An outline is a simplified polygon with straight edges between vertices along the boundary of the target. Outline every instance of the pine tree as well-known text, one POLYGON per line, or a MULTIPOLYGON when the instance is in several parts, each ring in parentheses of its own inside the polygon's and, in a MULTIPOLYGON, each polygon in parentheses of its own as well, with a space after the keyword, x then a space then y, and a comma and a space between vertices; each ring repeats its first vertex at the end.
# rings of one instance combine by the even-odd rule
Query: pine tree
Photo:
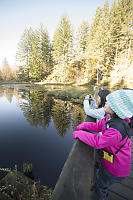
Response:
POLYGON ((1 69, 0 72, 0 80, 2 80, 3 79, 1 69))
POLYGON ((53 65, 52 57, 51 52, 51 45, 49 37, 48 32, 47 30, 43 28, 43 25, 41 25, 39 30, 40 36, 40 61, 41 69, 42 79, 43 79, 51 73, 53 65))
POLYGON ((23 80, 29 81, 30 79, 30 69, 31 65, 30 67, 31 62, 30 64, 31 52, 31 43, 33 35, 33 31, 32 28, 28 28, 30 29, 25 29, 18 45, 18 49, 17 51, 16 58, 19 63, 20 67, 19 73, 19 77, 23 80))
POLYGON ((29 72, 30 80, 35 81, 36 81, 40 80, 41 76, 40 69, 40 65, 39 50, 39 34, 37 30, 35 30, 32 35, 31 44, 30 60, 29 63, 30 67, 29 72))
POLYGON ((87 47, 88 38, 89 34, 89 26, 88 21, 83 21, 80 26, 78 30, 77 37, 77 47, 78 45, 80 49, 81 49, 84 53, 87 47))
POLYGON ((133 11, 132 13, 133 7, 133 0, 119 0, 117 4, 114 2, 111 8, 110 13, 110 19, 109 17, 110 25, 109 29, 110 35, 110 46, 111 52, 110 59, 112 60, 112 64, 115 63, 116 63, 117 55, 122 51, 125 49, 128 49, 130 44, 133 39, 132 29, 133 25, 132 23, 133 11))
POLYGON ((90 28, 89 39, 90 44, 94 38, 95 40, 95 36, 98 26, 99 26, 99 22, 101 18, 102 14, 102 10, 99 6, 96 11, 96 13, 93 19, 93 21, 90 28))
POLYGON ((82 21, 82 22, 77 31, 75 42, 75 46, 74 50, 71 55, 72 55, 71 62, 69 64, 68 80, 70 80, 70 82, 78 82, 82 83, 84 79, 85 62, 86 62, 85 56, 85 52, 87 47, 89 31, 89 26, 88 21, 82 21))
POLYGON ((109 61, 110 57, 109 52, 109 20, 109 6, 108 1, 106 1, 102 10, 102 15, 100 19, 97 31, 97 35, 96 39, 97 49, 98 50, 97 54, 100 59, 98 61, 99 65, 97 71, 97 78, 101 80, 103 77, 104 76, 108 75, 111 68, 110 67, 109 61))
POLYGON ((3 60, 2 67, 2 76, 3 80, 11 80, 12 78, 12 72, 10 67, 6 58, 3 60))
POLYGON ((70 50, 72 46, 72 40, 73 38, 72 34, 72 30, 70 22, 67 16, 65 15, 63 16, 62 17, 60 23, 57 28, 54 35, 53 43, 52 48, 53 46, 53 55, 55 63, 61 63, 65 61, 66 62, 68 61, 69 53, 70 50))
POLYGON ((91 25, 89 35, 88 42, 87 46, 86 55, 85 54, 86 60, 85 67, 84 80, 87 82, 96 77, 96 72, 98 64, 97 64, 100 60, 101 62, 101 53, 99 47, 99 45, 97 41, 99 36, 99 34, 98 30, 100 21, 102 17, 102 10, 99 6, 96 11, 96 13, 94 17, 93 22, 91 25))
POLYGON ((42 27, 38 30, 37 28, 34 32, 31 28, 29 29, 25 29, 24 33, 23 33, 22 37, 18 46, 17 59, 20 63, 19 77, 21 80, 34 81, 39 81, 45 78, 45 76, 49 74, 51 70, 52 63, 51 54, 51 49, 50 42, 48 38, 48 32, 42 27))
MULTIPOLYGON (((67 66, 70 60, 71 54, 72 53, 73 37, 72 28, 69 20, 67 16, 65 15, 63 16, 62 16, 61 20, 55 32, 52 44, 52 54, 55 67, 54 68, 54 72, 56 75, 56 80, 60 81, 58 82, 62 82, 66 81, 67 73, 67 66), (56 70, 56 74, 55 72, 56 70)), ((52 78, 54 78, 53 76, 52 78)))
POLYGON ((98 40, 100 40, 99 38, 99 34, 101 35, 100 31, 99 33, 99 28, 100 24, 99 26, 102 16, 102 10, 99 6, 96 11, 95 17, 94 17, 92 25, 91 24, 90 31, 88 41, 87 52, 88 58, 94 59, 94 62, 99 59, 100 60, 100 54, 99 51, 100 53, 99 49, 100 51, 99 47, 100 45, 98 40))

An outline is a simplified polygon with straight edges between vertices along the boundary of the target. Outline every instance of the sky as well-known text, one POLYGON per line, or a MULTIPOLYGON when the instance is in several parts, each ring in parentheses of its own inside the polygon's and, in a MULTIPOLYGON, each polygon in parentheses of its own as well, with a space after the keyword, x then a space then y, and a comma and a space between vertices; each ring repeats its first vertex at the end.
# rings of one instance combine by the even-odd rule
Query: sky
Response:
MULTIPOLYGON (((0 0, 0 68, 1 70, 2 63, 5 57, 7 60, 10 67, 14 67, 16 63, 15 58, 18 44, 23 33, 25 29, 31 27, 34 29, 39 28, 41 23, 47 30, 49 34, 51 40, 56 29, 60 21, 63 14, 67 14, 75 31, 79 27, 83 20, 88 20, 90 26, 98 6, 103 7, 105 0, 0 0)), ((113 0, 108 0, 110 6, 112 4, 113 0)))

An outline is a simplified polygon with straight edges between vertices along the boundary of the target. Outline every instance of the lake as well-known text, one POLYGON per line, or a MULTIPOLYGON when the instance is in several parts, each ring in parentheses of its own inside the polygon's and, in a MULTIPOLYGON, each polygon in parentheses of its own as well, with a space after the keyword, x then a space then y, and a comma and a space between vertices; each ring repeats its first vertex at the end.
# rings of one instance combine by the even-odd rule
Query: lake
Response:
MULTIPOLYGON (((34 172, 35 180, 40 182, 41 184, 46 185, 50 187, 54 187, 74 142, 72 135, 72 133, 77 125, 84 121, 85 117, 84 111, 82 106, 78 104, 74 104, 69 101, 65 101, 46 96, 47 94, 46 89, 37 89, 29 86, 19 87, 16 85, 4 85, 0 87, 0 168, 9 168, 13 169, 16 164, 18 170, 22 171, 23 163, 28 162, 32 163, 34 172)), ((4 172, 0 172, 0 179, 6 174, 4 172)))

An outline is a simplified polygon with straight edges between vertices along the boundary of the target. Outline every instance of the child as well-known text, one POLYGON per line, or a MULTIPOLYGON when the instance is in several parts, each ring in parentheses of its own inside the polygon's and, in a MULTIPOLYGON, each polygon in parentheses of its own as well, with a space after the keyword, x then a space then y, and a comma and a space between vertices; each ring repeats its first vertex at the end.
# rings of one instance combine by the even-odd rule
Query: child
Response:
MULTIPOLYGON (((101 157, 100 167, 97 169, 95 183, 95 191, 97 195, 97 199, 106 199, 108 187, 114 183, 119 182, 129 175, 130 171, 131 163, 131 141, 129 138, 128 134, 130 131, 130 127, 129 125, 130 119, 133 115, 133 90, 118 90, 111 93, 106 97, 107 101, 104 108, 106 113, 108 113, 106 117, 96 123, 88 122, 84 122, 77 127, 75 132, 73 132, 73 136, 75 139, 78 138, 85 143, 98 149, 102 149, 103 154, 101 157), (91 133, 81 130, 84 129, 90 131, 98 132, 102 131, 102 135, 100 136, 96 134, 91 133)), ((96 200, 96 196, 92 198, 96 200)))
POLYGON ((97 119, 97 121, 102 119, 105 115, 104 107, 106 99, 106 96, 110 93, 109 90, 101 88, 99 88, 97 100, 97 104, 96 106, 96 101, 92 95, 87 95, 84 100, 84 108, 86 115, 90 116, 97 119), (90 103, 89 101, 90 99, 90 103))

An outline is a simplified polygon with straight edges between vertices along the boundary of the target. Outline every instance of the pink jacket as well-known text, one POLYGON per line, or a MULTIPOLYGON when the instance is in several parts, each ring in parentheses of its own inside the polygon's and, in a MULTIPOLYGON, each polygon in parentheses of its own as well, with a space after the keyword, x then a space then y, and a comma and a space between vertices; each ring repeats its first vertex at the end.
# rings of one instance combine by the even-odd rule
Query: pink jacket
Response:
POLYGON ((78 138, 85 143, 89 145, 98 149, 99 149, 103 148, 105 151, 110 152, 115 154, 114 159, 114 163, 111 163, 103 158, 102 159, 103 166, 112 174, 118 177, 125 177, 129 175, 131 166, 131 147, 132 143, 131 143, 130 139, 127 140, 127 136, 124 140, 122 140, 122 136, 120 132, 117 130, 111 127, 106 130, 105 127, 106 122, 104 117, 103 119, 97 122, 98 123, 88 122, 84 122, 78 126, 77 127, 75 132, 73 132, 73 135, 74 139, 78 138), (102 130, 102 135, 100 136, 96 134, 91 133, 84 131, 80 130, 82 129, 85 129, 89 131, 97 132, 101 132, 102 130), (122 149, 116 154, 115 153, 125 142, 127 142, 126 143, 122 149))

